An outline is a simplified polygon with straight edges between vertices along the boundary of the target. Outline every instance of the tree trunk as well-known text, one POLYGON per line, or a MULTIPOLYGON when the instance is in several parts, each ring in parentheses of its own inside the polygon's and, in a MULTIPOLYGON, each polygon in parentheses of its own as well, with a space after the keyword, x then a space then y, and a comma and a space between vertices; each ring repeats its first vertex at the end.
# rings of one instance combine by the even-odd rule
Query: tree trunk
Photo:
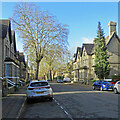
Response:
POLYGON ((38 76, 39 70, 39 63, 41 62, 37 62, 37 66, 36 75, 36 80, 38 80, 38 76))
POLYGON ((53 74, 53 79, 54 81, 55 72, 53 74))
POLYGON ((52 81, 51 69, 50 72, 50 80, 52 81))

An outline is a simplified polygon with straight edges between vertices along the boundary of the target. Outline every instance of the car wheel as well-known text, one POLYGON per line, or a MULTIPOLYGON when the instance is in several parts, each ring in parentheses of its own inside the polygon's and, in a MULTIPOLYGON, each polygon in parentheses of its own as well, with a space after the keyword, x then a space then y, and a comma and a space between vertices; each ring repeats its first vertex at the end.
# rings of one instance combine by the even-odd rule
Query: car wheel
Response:
POLYGON ((93 90, 95 90, 95 87, 93 85, 93 90))
POLYGON ((49 101, 53 101, 53 97, 51 97, 50 96, 49 101))
POLYGON ((100 91, 103 91, 102 85, 100 88, 100 91))
POLYGON ((118 93, 118 92, 116 88, 114 90, 115 95, 116 94, 118 93))
POLYGON ((27 103, 30 103, 30 99, 28 97, 27 99, 27 103))

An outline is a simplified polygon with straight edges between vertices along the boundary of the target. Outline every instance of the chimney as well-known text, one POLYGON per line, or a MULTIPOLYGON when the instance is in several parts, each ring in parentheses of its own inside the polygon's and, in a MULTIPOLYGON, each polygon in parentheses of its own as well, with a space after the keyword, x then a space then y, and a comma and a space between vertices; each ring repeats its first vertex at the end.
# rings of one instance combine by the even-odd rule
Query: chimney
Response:
POLYGON ((112 21, 111 20, 108 24, 109 28, 109 38, 113 32, 116 32, 116 25, 118 24, 112 21))

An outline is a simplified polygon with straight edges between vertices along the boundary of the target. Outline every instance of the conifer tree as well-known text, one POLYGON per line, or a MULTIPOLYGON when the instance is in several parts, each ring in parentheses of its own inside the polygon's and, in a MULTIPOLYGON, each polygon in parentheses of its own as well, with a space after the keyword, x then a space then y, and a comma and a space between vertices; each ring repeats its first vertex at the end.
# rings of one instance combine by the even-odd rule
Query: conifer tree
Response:
POLYGON ((102 29, 101 28, 101 24, 102 23, 98 22, 98 30, 96 42, 95 51, 95 72, 99 79, 103 79, 107 77, 109 74, 110 69, 110 65, 108 60, 108 56, 107 52, 108 54, 107 47, 105 41, 104 33, 102 29))

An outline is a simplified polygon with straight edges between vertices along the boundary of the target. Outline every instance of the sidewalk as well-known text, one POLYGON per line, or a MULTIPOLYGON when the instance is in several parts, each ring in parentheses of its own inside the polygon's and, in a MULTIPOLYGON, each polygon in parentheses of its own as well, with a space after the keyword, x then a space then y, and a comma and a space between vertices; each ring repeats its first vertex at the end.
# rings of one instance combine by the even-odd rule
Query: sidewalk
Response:
POLYGON ((22 110, 22 108, 24 105, 26 98, 26 93, 25 95, 26 90, 26 86, 21 86, 19 89, 19 91, 16 91, 12 94, 8 94, 8 96, 7 97, 3 97, 2 100, 2 116, 3 120, 5 118, 19 118, 21 110, 22 110))

